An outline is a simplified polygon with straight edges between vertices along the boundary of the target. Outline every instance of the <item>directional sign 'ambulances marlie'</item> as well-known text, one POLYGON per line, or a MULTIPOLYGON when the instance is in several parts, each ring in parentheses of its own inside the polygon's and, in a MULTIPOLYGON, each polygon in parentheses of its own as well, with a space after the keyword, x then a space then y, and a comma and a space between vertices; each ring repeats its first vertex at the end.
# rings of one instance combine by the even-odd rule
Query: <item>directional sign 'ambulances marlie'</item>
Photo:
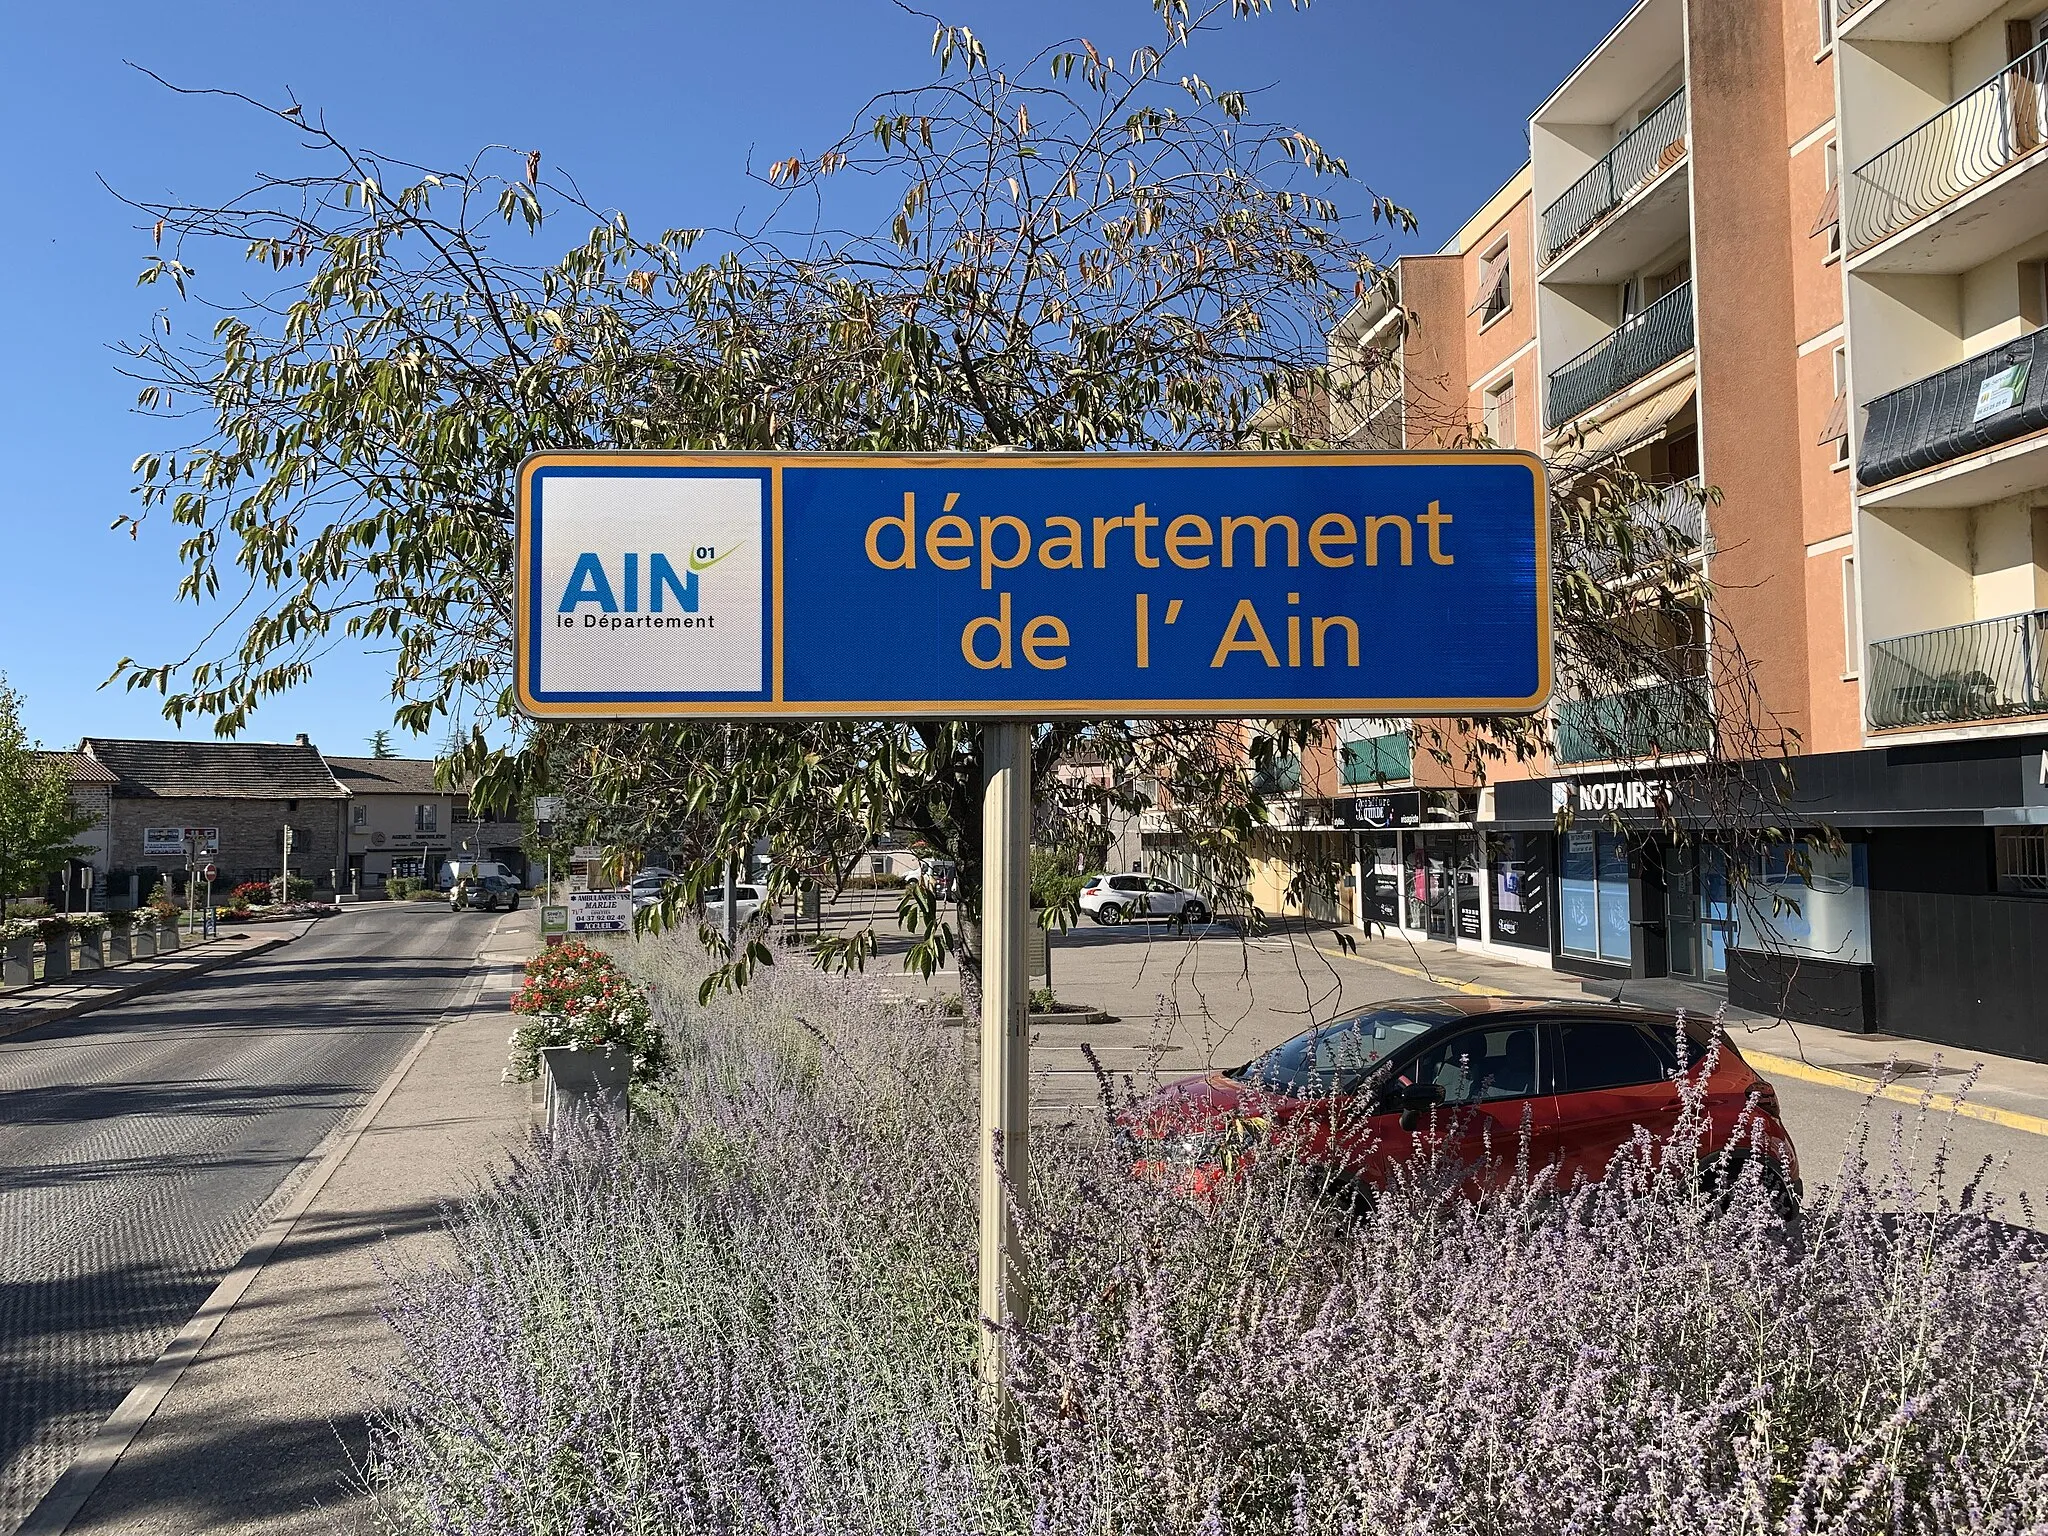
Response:
POLYGON ((801 456, 557 453, 529 459, 520 480, 517 691, 522 708, 536 717, 1002 717, 1523 712, 1542 707, 1551 686, 1549 576, 1543 465, 1528 453, 801 456))

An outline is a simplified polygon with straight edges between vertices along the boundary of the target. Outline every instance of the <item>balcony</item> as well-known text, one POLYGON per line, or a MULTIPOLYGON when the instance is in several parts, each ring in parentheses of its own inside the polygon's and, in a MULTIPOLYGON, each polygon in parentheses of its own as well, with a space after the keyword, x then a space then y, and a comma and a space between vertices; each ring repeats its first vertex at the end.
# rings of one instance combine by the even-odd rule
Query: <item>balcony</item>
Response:
POLYGON ((1685 158, 1687 147, 1687 101, 1683 87, 1651 113, 1571 187, 1544 210, 1542 218, 1543 254, 1540 265, 1546 268, 1632 196, 1685 158))
POLYGON ((2037 610, 1871 643, 1866 698, 1869 727, 1874 730, 1984 723, 2048 713, 2048 611, 2037 610))
POLYGON ((1641 573, 1646 565, 1659 572, 1680 552, 1703 556, 1708 544, 1703 483, 1698 477, 1662 488, 1626 508, 1632 548, 1627 559, 1618 548, 1593 551, 1589 570, 1596 580, 1609 581, 1641 573))
POLYGON ((1695 338, 1691 283, 1687 281, 1624 322, 1610 334, 1549 374, 1545 405, 1545 430, 1553 430, 1694 348, 1695 338))
POLYGON ((1412 777, 1412 742, 1406 731, 1342 743, 1339 749, 1339 765, 1343 784, 1347 786, 1359 786, 1406 780, 1412 777))
POLYGON ((1848 179, 1844 232, 1853 260, 1873 251, 1937 213, 1968 200, 1951 218, 1890 250, 1874 264, 1879 271, 1964 272, 2045 228, 2040 172, 2048 163, 2048 73, 2048 44, 2041 44, 1857 168, 1848 179))
MULTIPOLYGON (((1872 400, 1859 448, 1857 478, 1863 487, 1877 486, 1960 460, 1974 458, 2048 428, 2048 328, 2036 331, 1872 400)), ((2048 483, 2048 454, 1995 455, 1996 460, 1952 477, 1930 505, 1979 505, 2048 483)))
POLYGON ((2002 8, 2006 0, 1836 0, 1837 35, 1851 38, 1857 45, 1871 42, 1950 43, 2002 8))
POLYGON ((1562 699, 1555 705, 1555 759, 1564 765, 1701 754, 1708 749, 1712 726, 1710 699, 1703 682, 1661 684, 1594 699, 1562 699))

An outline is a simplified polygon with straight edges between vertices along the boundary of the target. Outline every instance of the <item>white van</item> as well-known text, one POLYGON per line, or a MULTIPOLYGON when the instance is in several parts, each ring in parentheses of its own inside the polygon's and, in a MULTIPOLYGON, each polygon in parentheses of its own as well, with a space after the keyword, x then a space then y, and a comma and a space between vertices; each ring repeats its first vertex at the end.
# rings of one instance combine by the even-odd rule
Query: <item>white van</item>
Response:
POLYGON ((509 867, 500 861, 467 859, 450 859, 442 865, 437 882, 440 889, 449 891, 459 877, 477 878, 494 874, 512 882, 516 886, 520 883, 509 867))

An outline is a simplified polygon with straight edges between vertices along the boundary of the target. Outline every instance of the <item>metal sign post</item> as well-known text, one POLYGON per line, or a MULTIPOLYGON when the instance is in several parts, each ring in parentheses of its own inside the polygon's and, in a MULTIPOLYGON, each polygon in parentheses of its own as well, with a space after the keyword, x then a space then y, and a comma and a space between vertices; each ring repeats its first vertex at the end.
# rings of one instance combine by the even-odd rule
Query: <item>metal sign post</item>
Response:
MULTIPOLYGON (((1523 452, 814 455, 580 451, 536 454, 519 471, 515 653, 516 703, 533 719, 974 720, 984 722, 980 1239, 983 1379, 999 1394, 1006 1360, 1001 1325, 1027 1313, 1016 1217, 1028 1191, 1028 872, 1032 722, 1046 719, 1521 714, 1545 707, 1552 677, 1548 497, 1542 460, 1523 452)), ((733 936, 737 874, 729 855, 723 876, 728 940, 733 936)))
POLYGON ((1027 1208, 1029 1051, 1026 937, 1031 915, 1029 865, 1032 727, 1023 722, 999 722, 983 726, 983 850, 982 947, 979 1298, 982 1317, 981 1370, 984 1387, 999 1393, 1006 1374, 1007 1339, 999 1329, 1026 1318, 1027 1296, 1017 1217, 1027 1208))

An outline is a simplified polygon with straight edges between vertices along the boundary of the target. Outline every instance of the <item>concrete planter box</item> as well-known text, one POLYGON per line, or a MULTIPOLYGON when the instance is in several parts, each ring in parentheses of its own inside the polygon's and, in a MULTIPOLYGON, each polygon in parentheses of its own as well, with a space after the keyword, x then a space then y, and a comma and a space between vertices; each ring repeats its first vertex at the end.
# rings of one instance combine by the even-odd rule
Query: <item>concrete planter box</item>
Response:
POLYGON ((131 929, 110 927, 104 933, 104 965, 115 966, 129 963, 133 956, 131 942, 131 929))
POLYGON ((30 986, 33 982, 34 936, 29 936, 8 940, 0 950, 0 981, 10 988, 30 986))
POLYGON ((544 1124, 550 1133, 565 1127, 571 1115, 588 1114, 610 1120, 617 1128, 623 1128, 628 1110, 628 1089, 632 1066, 631 1053, 620 1049, 582 1050, 565 1047, 544 1047, 539 1051, 540 1075, 538 1080, 544 1124))
POLYGON ((180 937, 177 921, 159 922, 156 928, 156 953, 161 955, 177 951, 180 946, 180 937))
POLYGON ((106 964, 105 951, 106 930, 80 931, 79 966, 80 971, 104 969, 106 964))
POLYGON ((138 922, 129 931, 131 953, 134 958, 151 958, 157 953, 156 938, 156 929, 153 922, 138 922))
POLYGON ((44 982, 50 982, 68 979, 72 973, 70 935, 67 933, 44 943, 44 982))

